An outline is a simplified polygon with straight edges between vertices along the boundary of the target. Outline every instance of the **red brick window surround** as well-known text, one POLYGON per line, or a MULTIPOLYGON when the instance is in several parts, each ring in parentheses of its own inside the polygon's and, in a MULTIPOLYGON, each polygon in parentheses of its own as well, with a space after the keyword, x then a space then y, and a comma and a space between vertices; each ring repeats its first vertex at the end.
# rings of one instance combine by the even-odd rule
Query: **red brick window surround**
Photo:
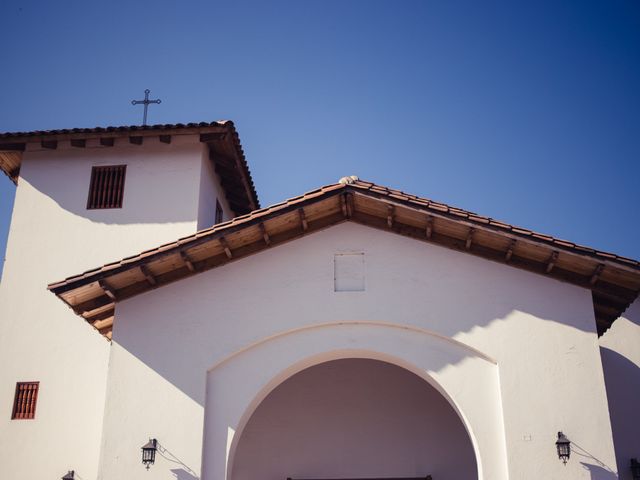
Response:
POLYGON ((12 419, 33 419, 35 415, 37 399, 39 387, 39 382, 17 382, 16 387, 12 417, 12 419))
POLYGON ((122 208, 126 169, 126 165, 116 165, 112 166, 94 166, 92 169, 89 192, 87 203, 87 209, 103 209, 122 208))

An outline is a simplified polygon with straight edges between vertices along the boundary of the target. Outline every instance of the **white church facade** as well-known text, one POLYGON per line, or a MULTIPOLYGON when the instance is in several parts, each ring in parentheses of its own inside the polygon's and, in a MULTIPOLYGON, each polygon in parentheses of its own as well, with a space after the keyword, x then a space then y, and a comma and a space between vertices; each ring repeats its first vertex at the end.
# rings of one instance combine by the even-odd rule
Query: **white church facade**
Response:
POLYGON ((65 130, 0 134, 0 168, 18 184, 0 292, 0 462, 7 478, 33 479, 130 480, 424 479, 441 480, 634 479, 632 459, 640 457, 640 263, 351 177, 262 209, 233 123, 210 123, 65 130), (568 458, 559 456, 558 431, 570 441, 568 458), (153 462, 142 463, 142 445, 152 446, 153 462))

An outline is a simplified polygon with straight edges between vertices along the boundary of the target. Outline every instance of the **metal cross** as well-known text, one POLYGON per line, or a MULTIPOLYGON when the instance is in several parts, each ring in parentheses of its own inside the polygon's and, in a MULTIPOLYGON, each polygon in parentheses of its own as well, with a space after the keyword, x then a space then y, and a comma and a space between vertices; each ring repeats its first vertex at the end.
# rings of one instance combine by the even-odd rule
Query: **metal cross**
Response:
POLYGON ((147 110, 149 104, 161 104, 161 99, 149 100, 149 96, 150 90, 146 88, 145 92, 145 96, 144 100, 133 100, 131 105, 144 104, 143 124, 141 125, 146 126, 147 124, 147 110))

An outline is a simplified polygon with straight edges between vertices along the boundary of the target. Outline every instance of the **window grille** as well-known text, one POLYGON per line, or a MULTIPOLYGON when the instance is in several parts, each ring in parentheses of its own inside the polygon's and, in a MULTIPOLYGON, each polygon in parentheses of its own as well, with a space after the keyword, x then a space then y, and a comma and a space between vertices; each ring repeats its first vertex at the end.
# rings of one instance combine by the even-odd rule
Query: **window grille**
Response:
POLYGON ((36 405, 39 386, 39 382, 18 382, 16 385, 16 389, 13 408, 12 419, 33 419, 35 416, 36 405))
POLYGON ((91 177, 89 193, 87 204, 87 209, 99 209, 122 208, 123 195, 126 169, 126 165, 119 165, 115 166, 107 166, 93 167, 91 177))

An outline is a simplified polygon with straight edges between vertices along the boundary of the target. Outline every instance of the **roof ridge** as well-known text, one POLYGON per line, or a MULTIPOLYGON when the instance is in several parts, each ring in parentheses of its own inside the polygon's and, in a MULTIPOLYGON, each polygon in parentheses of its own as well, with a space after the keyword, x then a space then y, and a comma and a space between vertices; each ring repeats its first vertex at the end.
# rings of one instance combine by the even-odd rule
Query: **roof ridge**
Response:
POLYGON ((0 132, 0 138, 10 138, 16 136, 31 136, 50 135, 74 133, 96 133, 116 131, 139 130, 157 130, 175 128, 192 128, 218 126, 226 126, 235 127, 233 121, 229 120, 215 120, 208 122, 190 122, 184 123, 180 122, 174 123, 161 123, 150 125, 111 125, 105 126, 83 127, 44 129, 25 131, 20 131, 0 132))
POLYGON ((455 217, 461 217, 475 223, 481 223, 501 231, 531 238, 534 241, 550 244, 569 250, 579 250, 575 253, 588 254, 604 257, 603 260, 612 260, 624 263, 636 268, 640 268, 640 261, 608 252, 602 251, 523 228, 442 203, 413 195, 408 195, 396 190, 381 186, 372 182, 358 180, 352 183, 338 183, 328 184, 283 201, 245 214, 196 232, 178 239, 121 259, 50 284, 49 288, 102 271, 106 271, 121 265, 137 261, 142 257, 173 249, 207 236, 213 235, 254 219, 274 213, 315 197, 343 189, 353 189, 364 190, 375 194, 393 198, 389 192, 399 192, 407 198, 396 200, 417 204, 421 207, 431 208, 435 205, 446 207, 446 209, 436 213, 451 214, 455 217), (380 188, 388 193, 380 193, 380 188))

